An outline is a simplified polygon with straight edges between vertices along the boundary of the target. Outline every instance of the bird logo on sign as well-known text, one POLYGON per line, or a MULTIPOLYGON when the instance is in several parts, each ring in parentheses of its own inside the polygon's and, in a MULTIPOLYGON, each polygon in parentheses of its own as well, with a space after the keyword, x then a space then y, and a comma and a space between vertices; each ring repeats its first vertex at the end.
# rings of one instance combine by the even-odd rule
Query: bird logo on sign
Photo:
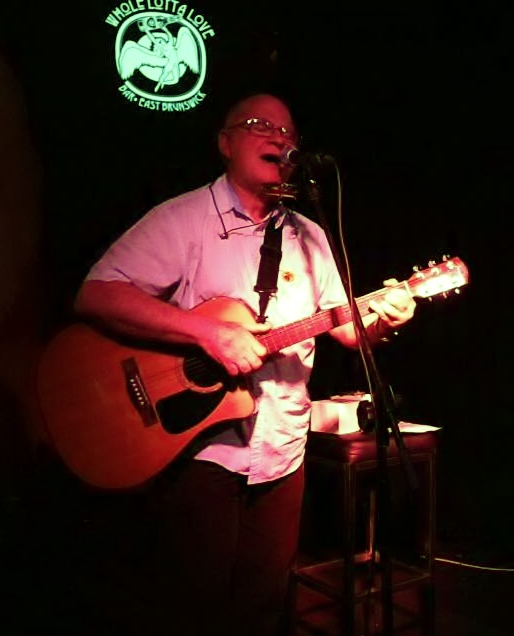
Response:
POLYGON ((167 86, 176 85, 188 69, 198 75, 200 64, 198 50, 195 40, 189 29, 182 25, 175 36, 168 30, 167 25, 160 25, 158 29, 153 29, 145 22, 141 22, 138 26, 145 33, 138 41, 128 40, 122 46, 117 62, 119 74, 125 80, 131 78, 136 70, 149 79, 155 82, 154 92, 157 93, 167 86))

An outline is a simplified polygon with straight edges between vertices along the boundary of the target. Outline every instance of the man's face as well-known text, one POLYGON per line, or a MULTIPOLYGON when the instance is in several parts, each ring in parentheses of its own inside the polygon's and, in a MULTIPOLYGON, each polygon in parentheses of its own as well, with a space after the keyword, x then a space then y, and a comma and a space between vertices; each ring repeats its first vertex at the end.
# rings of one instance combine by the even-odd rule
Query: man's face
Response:
POLYGON ((282 150, 295 146, 297 142, 296 130, 289 111, 281 101, 271 96, 260 96, 246 101, 230 118, 225 128, 220 134, 219 142, 221 152, 227 160, 227 171, 231 179, 241 187, 254 192, 260 192, 265 185, 276 185, 287 181, 293 168, 279 161, 282 150))

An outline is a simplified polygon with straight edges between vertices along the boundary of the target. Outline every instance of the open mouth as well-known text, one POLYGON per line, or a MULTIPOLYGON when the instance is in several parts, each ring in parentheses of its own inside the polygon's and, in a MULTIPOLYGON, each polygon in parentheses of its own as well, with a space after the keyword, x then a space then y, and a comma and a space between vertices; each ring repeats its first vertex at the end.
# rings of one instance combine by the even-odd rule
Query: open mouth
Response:
POLYGON ((270 163, 277 164, 277 165, 281 163, 280 156, 269 153, 267 153, 263 155, 262 154, 261 159, 264 161, 270 163))

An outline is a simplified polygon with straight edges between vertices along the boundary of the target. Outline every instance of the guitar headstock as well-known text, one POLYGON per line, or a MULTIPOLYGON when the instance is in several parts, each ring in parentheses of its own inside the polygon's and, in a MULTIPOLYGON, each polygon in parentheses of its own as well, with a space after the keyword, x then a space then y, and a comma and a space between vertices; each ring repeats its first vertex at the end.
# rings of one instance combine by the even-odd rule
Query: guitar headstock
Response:
POLYGON ((419 298, 430 298, 441 295, 445 297, 451 292, 460 293, 460 288, 469 283, 468 267, 458 258, 452 258, 444 257, 441 263, 429 262, 429 268, 421 270, 415 268, 415 273, 408 279, 407 284, 412 296, 419 298))

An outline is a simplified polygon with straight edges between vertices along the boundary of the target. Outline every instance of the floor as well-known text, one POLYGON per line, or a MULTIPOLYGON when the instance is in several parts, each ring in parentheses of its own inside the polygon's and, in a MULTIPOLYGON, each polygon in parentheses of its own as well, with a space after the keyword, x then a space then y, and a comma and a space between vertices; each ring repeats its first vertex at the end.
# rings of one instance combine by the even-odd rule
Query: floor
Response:
MULTIPOLYGON (((131 497, 100 497, 86 493, 75 483, 60 475, 41 474, 37 484, 20 493, 3 498, 0 538, 1 582, 3 591, 2 636, 127 636, 160 634, 159 625, 169 626, 164 588, 154 578, 146 563, 140 527, 133 521, 138 519, 137 505, 131 497)), ((436 606, 436 636, 511 636, 514 632, 512 617, 514 593, 514 554, 494 554, 476 546, 442 541, 438 546, 435 572, 436 606)), ((330 636, 339 632, 327 613, 324 622, 335 631, 313 632, 330 636)), ((416 636, 418 631, 405 631, 403 636, 416 636)), ((161 633, 174 634, 169 627, 161 633)), ((304 636, 307 632, 299 630, 297 636, 304 636)))

